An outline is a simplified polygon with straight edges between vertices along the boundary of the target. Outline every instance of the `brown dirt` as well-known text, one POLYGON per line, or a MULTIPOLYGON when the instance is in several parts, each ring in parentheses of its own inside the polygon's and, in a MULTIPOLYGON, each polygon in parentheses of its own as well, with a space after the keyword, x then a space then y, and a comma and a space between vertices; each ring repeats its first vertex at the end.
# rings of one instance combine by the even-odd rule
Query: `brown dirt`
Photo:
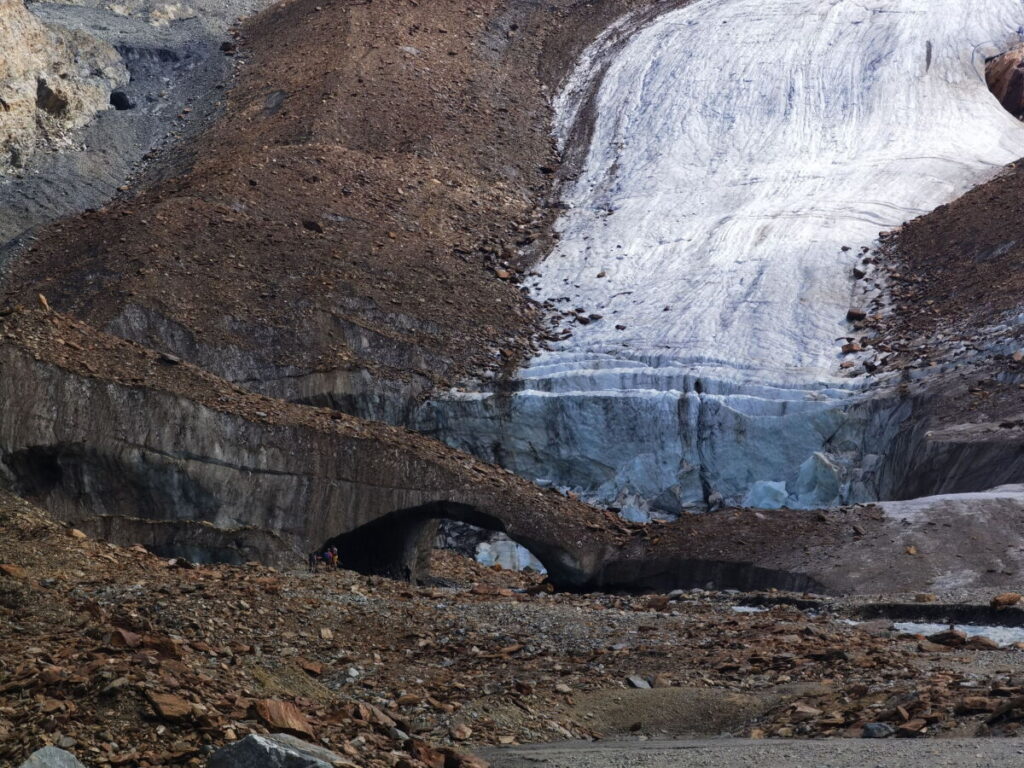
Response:
POLYGON ((1012 420, 1020 416, 1022 399, 1019 382, 1024 372, 1024 361, 1013 358, 1013 352, 1024 347, 1024 326, 1013 320, 1021 310, 1020 285, 1024 275, 1024 224, 1018 214, 1024 196, 1024 164, 1014 163, 989 182, 971 190, 957 200, 909 222, 885 236, 880 253, 865 258, 876 261, 885 272, 891 309, 854 324, 857 333, 865 333, 863 343, 877 352, 882 372, 933 368, 945 374, 933 410, 941 423, 1012 420))
POLYGON ((750 724, 766 716, 773 710, 804 697, 830 693, 828 686, 812 685, 780 686, 776 689, 749 693, 731 692, 727 690, 683 687, 670 687, 647 690, 610 688, 589 692, 578 697, 575 708, 575 716, 608 736, 640 734, 655 738, 691 738, 743 733, 750 724))
POLYGON ((1024 164, 1013 164, 993 180, 970 191, 955 201, 904 225, 886 245, 894 260, 890 265, 898 326, 907 336, 924 335, 929 337, 952 330, 969 333, 1003 321, 1020 310, 1020 282, 1024 275, 1024 224, 1019 215, 1020 202, 1024 197, 1024 164))
POLYGON ((580 49, 612 18, 643 0, 611 0, 580 6, 571 0, 522 6, 487 0, 468 5, 452 0, 422 4, 401 0, 361 3, 302 0, 274 7, 248 22, 240 32, 242 64, 225 113, 188 151, 195 164, 180 174, 55 228, 16 262, 4 285, 9 299, 29 302, 41 291, 55 307, 105 329, 131 308, 185 333, 115 325, 123 334, 200 362, 233 379, 249 367, 230 364, 217 350, 234 349, 259 366, 295 366, 291 372, 367 366, 380 376, 399 377, 415 372, 437 383, 520 359, 531 350, 529 337, 540 329, 540 312, 515 286, 515 276, 545 251, 558 163, 550 140, 548 98, 580 49), (506 268, 514 279, 498 278, 506 268))

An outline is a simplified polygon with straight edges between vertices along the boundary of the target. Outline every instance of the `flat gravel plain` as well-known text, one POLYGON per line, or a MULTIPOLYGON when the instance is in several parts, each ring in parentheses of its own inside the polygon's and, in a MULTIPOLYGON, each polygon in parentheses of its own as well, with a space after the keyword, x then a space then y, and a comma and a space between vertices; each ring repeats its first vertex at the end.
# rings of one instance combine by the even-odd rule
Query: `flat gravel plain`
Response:
POLYGON ((831 740, 803 741, 722 739, 689 741, 573 742, 489 750, 479 753, 490 761, 493 768, 679 768, 711 766, 734 768, 792 768, 796 766, 811 768, 953 768, 1024 765, 1024 739, 926 740, 831 740))

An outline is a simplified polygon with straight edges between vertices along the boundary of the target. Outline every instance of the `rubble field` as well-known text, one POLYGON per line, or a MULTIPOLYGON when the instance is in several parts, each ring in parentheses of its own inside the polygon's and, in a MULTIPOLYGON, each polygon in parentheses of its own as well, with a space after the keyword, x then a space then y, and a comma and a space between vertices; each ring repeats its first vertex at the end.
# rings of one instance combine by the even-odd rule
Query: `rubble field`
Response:
POLYGON ((473 748, 568 739, 729 735, 755 737, 1017 735, 1024 720, 1024 653, 949 630, 928 638, 894 633, 888 618, 856 623, 843 617, 868 603, 771 592, 754 594, 697 590, 645 595, 555 594, 539 574, 492 570, 449 552, 436 552, 431 583, 421 586, 344 571, 281 570, 258 565, 212 566, 159 558, 139 546, 118 548, 56 523, 27 502, 5 494, 0 504, 0 762, 14 765, 45 744, 65 748, 90 766, 203 765, 214 749, 252 733, 284 732, 326 746, 360 766, 478 765, 473 748))

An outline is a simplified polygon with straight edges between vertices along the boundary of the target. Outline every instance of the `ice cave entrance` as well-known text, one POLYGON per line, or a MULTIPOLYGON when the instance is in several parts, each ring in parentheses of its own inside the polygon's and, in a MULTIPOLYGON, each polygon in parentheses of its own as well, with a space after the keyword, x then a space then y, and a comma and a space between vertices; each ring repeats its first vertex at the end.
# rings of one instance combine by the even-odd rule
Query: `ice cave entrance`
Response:
POLYGON ((361 572, 420 582, 429 576, 431 553, 436 548, 453 549, 476 559, 484 565, 496 565, 517 570, 529 568, 545 573, 544 559, 550 560, 558 554, 539 552, 535 542, 532 548, 508 535, 502 521, 471 506, 449 502, 434 502, 415 507, 398 510, 348 532, 329 539, 323 547, 337 546, 343 567, 361 572))

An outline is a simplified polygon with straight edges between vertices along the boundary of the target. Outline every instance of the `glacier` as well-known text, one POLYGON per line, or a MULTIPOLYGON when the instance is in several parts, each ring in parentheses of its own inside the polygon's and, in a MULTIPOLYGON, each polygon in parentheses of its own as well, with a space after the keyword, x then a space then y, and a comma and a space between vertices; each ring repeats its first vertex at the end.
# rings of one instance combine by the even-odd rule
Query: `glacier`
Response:
POLYGON ((840 347, 853 335, 847 311, 863 301, 852 271, 883 232, 949 201, 1024 154, 1024 126, 1002 109, 984 82, 984 60, 1021 41, 1024 8, 1018 0, 701 0, 652 18, 626 17, 588 48, 555 101, 555 136, 564 152, 580 133, 589 135, 578 174, 564 189, 565 211, 556 224, 558 242, 528 286, 533 298, 599 318, 580 325, 569 313, 561 320, 573 333, 532 359, 502 391, 468 388, 436 398, 420 409, 416 428, 540 482, 565 488, 638 520, 726 503, 768 507, 816 507, 877 497, 871 471, 905 413, 867 390, 873 378, 840 370, 840 347))

